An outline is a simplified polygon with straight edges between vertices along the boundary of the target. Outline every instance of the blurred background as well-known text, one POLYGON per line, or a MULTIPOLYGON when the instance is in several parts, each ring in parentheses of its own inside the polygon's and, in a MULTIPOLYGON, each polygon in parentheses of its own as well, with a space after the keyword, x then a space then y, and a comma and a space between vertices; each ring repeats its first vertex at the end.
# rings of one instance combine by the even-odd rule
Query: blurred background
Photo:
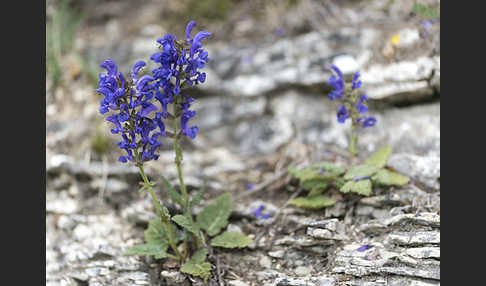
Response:
MULTIPOLYGON (((141 231, 127 231, 150 217, 150 203, 137 193, 139 177, 136 169, 117 160, 122 153, 116 145, 118 137, 109 132, 110 125, 98 111, 101 95, 96 93, 100 62, 106 59, 113 59, 123 73, 127 73, 135 61, 144 60, 154 67, 149 58, 157 49, 157 39, 170 32, 182 38, 187 23, 191 20, 198 21, 193 33, 203 29, 213 34, 203 42, 209 53, 210 61, 206 68, 207 82, 188 92, 195 98, 194 109, 198 112, 193 122, 199 126, 199 134, 194 141, 184 140, 184 171, 189 188, 200 188, 205 181, 209 189, 208 197, 224 190, 239 192, 264 181, 278 171, 292 164, 330 160, 346 163, 347 124, 339 124, 336 119, 337 102, 331 102, 326 95, 330 90, 326 83, 331 75, 330 64, 338 65, 349 80, 356 71, 361 71, 363 89, 371 99, 369 113, 378 119, 376 127, 360 130, 360 155, 365 156, 385 144, 392 144, 395 153, 427 160, 439 168, 438 173, 421 181, 426 188, 439 189, 440 170, 440 1, 354 0, 325 1, 311 0, 178 0, 103 1, 87 0, 47 0, 46 21, 46 100, 47 230, 48 278, 55 286, 67 262, 73 263, 94 251, 86 239, 93 236, 93 228, 76 226, 88 224, 85 215, 95 215, 105 223, 118 228, 112 232, 126 231, 120 243, 129 243, 128 237, 141 231), (67 242, 75 229, 74 241, 67 242)), ((171 143, 168 139, 162 148, 160 160, 149 163, 148 172, 156 181, 158 172, 175 182, 176 174, 171 143)), ((110 240, 107 245, 118 243, 110 240)), ((416 172, 409 176, 421 176, 416 172)))

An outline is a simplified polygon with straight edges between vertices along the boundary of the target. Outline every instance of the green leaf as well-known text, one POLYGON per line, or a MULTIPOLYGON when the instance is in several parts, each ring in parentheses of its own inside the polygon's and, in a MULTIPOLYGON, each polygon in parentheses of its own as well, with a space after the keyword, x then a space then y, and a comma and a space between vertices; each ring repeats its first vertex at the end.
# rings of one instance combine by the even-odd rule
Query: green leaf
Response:
POLYGON ((328 187, 329 183, 328 179, 311 179, 309 180, 301 181, 301 187, 307 190, 312 190, 316 189, 320 190, 324 190, 328 187))
POLYGON ((252 239, 241 233, 237 232, 231 232, 227 231, 222 234, 213 238, 211 242, 211 246, 227 248, 242 248, 247 246, 251 244, 253 241, 252 239))
POLYGON ((334 205, 336 202, 334 199, 327 197, 323 195, 316 195, 318 196, 308 197, 302 197, 296 198, 290 201, 289 204, 302 208, 315 210, 334 205))
POLYGON ((168 244, 167 243, 168 240, 167 235, 160 219, 161 218, 155 218, 149 221, 149 223, 148 228, 144 231, 146 243, 153 244, 158 245, 164 243, 168 244))
POLYGON ((157 259, 161 259, 167 257, 167 253, 166 253, 168 246, 167 244, 163 245, 164 244, 154 244, 146 243, 144 244, 138 244, 134 245, 125 252, 124 255, 149 255, 153 256, 157 259))
POLYGON ((172 220, 182 227, 186 229, 195 235, 195 236, 199 238, 200 236, 199 231, 199 227, 187 217, 182 215, 177 215, 173 217, 172 216, 172 220))
POLYGON ((327 176, 336 177, 343 174, 346 170, 344 167, 332 164, 332 163, 327 162, 323 162, 312 166, 318 170, 321 169, 323 170, 324 176, 327 176))
POLYGON ((344 193, 353 192, 363 195, 368 196, 371 194, 371 181, 368 179, 365 180, 355 181, 352 180, 347 182, 341 187, 340 191, 344 193))
POLYGON ((206 187, 205 183, 204 182, 202 189, 197 192, 192 198, 190 202, 190 207, 192 207, 198 205, 200 202, 203 194, 204 194, 206 187))
POLYGON ((349 169, 344 176, 345 181, 346 180, 351 180, 355 178, 356 177, 370 176, 376 173, 380 168, 374 165, 364 164, 360 165, 354 166, 349 169))
MULTIPOLYGON (((155 218, 150 220, 147 229, 144 231, 146 243, 153 244, 157 245, 163 243, 168 244, 168 239, 167 234, 165 228, 162 223, 160 218, 155 218)), ((176 226, 170 223, 169 225, 172 231, 172 236, 177 243, 181 238, 177 235, 178 231, 176 226)))
POLYGON ((328 162, 321 162, 323 163, 316 164, 312 166, 299 169, 297 169, 294 167, 289 167, 288 172, 294 177, 301 180, 316 179, 332 179, 344 173, 345 172, 345 168, 333 164, 328 162))
POLYGON ((392 147, 390 146, 385 146, 381 148, 366 160, 364 163, 370 165, 374 165, 378 167, 379 168, 384 168, 389 158, 392 153, 392 147))
POLYGON ((319 186, 311 189, 312 190, 308 193, 307 197, 311 197, 322 194, 327 188, 328 185, 325 186, 327 187, 323 187, 319 186))
POLYGON ((339 190, 346 182, 347 181, 342 178, 342 177, 338 177, 334 182, 334 183, 339 190))
POLYGON ((198 276, 202 278, 206 281, 210 278, 211 274, 211 264, 205 261, 207 255, 207 251, 204 247, 195 253, 186 263, 181 266, 180 270, 181 272, 189 274, 193 276, 198 276))
POLYGON ((213 236, 220 232, 222 228, 228 224, 228 219, 230 215, 232 210, 231 193, 224 193, 223 195, 219 196, 214 204, 207 205, 202 212, 198 214, 197 218, 197 222, 201 229, 205 230, 208 235, 213 236))
POLYGON ((316 170, 313 169, 315 168, 308 167, 300 169, 298 169, 294 167, 289 167, 288 170, 289 174, 295 178, 297 179, 301 179, 302 177, 309 176, 316 174, 316 170))
POLYGON ((406 184, 409 182, 409 178, 405 176, 395 172, 390 171, 386 169, 380 169, 371 179, 378 184, 390 186, 391 185, 401 186, 406 184))
POLYGON ((161 174, 162 182, 164 187, 167 191, 173 203, 175 203, 181 205, 183 204, 181 195, 175 190, 166 178, 162 175, 161 174))

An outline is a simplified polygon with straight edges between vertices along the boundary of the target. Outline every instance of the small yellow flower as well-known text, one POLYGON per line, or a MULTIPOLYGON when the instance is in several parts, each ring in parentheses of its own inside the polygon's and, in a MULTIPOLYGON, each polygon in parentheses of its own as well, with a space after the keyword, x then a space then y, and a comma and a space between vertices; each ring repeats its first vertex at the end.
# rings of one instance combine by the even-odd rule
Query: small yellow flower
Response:
POLYGON ((399 42, 399 36, 398 34, 394 34, 391 40, 392 44, 395 46, 397 46, 399 42))

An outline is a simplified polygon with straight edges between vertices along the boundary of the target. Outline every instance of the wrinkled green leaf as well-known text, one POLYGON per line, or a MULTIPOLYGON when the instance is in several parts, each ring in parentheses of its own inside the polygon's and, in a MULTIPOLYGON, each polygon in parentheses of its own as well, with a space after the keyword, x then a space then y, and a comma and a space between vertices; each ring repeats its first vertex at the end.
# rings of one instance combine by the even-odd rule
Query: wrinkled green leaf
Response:
POLYGON ((327 197, 323 195, 316 195, 318 196, 308 197, 302 197, 296 198, 290 201, 289 204, 302 208, 307 209, 311 209, 313 210, 331 206, 335 204, 336 202, 334 199, 327 197))
POLYGON ((327 186, 323 188, 321 187, 312 188, 310 192, 308 193, 307 197, 314 197, 314 196, 322 194, 327 188, 327 186))
POLYGON ((368 196, 371 194, 371 181, 368 179, 365 180, 355 181, 352 180, 347 182, 341 187, 340 191, 344 193, 353 192, 363 195, 368 196))
POLYGON ((339 190, 347 181, 342 178, 343 177, 338 177, 334 182, 334 183, 339 190))
POLYGON ((386 169, 381 169, 371 178, 376 184, 391 186, 389 185, 401 186, 406 184, 409 182, 409 178, 405 176, 395 172, 390 171, 386 169))
POLYGON ((163 243, 167 243, 168 240, 167 235, 160 219, 161 218, 155 218, 149 221, 149 223, 148 228, 144 231, 146 243, 157 245, 163 243))
POLYGON ((237 232, 229 232, 227 231, 222 234, 213 238, 211 242, 211 246, 227 248, 242 248, 247 246, 251 244, 253 241, 252 239, 241 233, 237 232))
POLYGON ((177 192, 165 177, 161 175, 162 181, 164 187, 167 191, 173 203, 175 203, 181 205, 183 204, 181 195, 177 192))
POLYGON ((289 167, 288 170, 289 174, 293 176, 293 177, 297 179, 301 179, 302 177, 315 175, 316 174, 316 170, 313 168, 309 167, 298 169, 294 167, 289 167))
POLYGON ((182 215, 177 215, 171 218, 175 222, 180 226, 186 229, 198 237, 200 237, 199 231, 199 227, 187 217, 182 215))
POLYGON ((168 247, 168 243, 162 244, 152 244, 147 243, 143 244, 138 244, 134 245, 123 254, 126 255, 149 255, 153 256, 157 259, 161 259, 167 257, 167 253, 166 252, 168 247))
POLYGON ((326 179, 311 179, 309 180, 301 181, 301 186, 303 189, 310 190, 318 189, 320 190, 324 190, 328 187, 329 183, 330 182, 326 179))
POLYGON ((204 182, 202 189, 197 192, 192 198, 190 202, 190 207, 192 207, 198 205, 200 202, 203 194, 204 194, 206 186, 204 182))
POLYGON ((292 167, 288 167, 288 172, 294 177, 301 180, 301 181, 313 179, 325 179, 329 180, 334 178, 344 173, 345 172, 345 168, 333 164, 328 162, 321 162, 323 163, 316 164, 312 166, 299 169, 292 167))
POLYGON ((213 236, 219 233, 228 223, 228 219, 230 215, 232 210, 231 193, 224 193, 223 195, 219 196, 214 204, 207 205, 202 212, 198 214, 197 219, 197 223, 201 229, 205 230, 208 235, 213 236))
POLYGON ((376 173, 380 168, 374 165, 365 164, 361 164, 361 165, 354 166, 349 169, 344 176, 345 181, 346 180, 351 180, 357 177, 370 176, 376 173))
MULTIPOLYGON (((147 228, 144 232, 146 242, 150 244, 154 244, 156 245, 168 242, 168 238, 164 227, 160 219, 161 218, 155 218, 151 220, 150 220, 147 228)), ((170 226, 172 230, 172 236, 177 243, 180 239, 177 234, 177 229, 174 224, 170 224, 170 226)))
POLYGON ((384 146, 381 148, 367 159, 364 163, 369 165, 373 165, 378 167, 379 168, 384 168, 389 158, 392 153, 392 147, 390 146, 384 146))
POLYGON ((207 251, 204 247, 195 253, 186 263, 181 266, 180 270, 181 272, 189 274, 193 276, 198 276, 202 278, 206 281, 210 278, 211 264, 205 261, 207 255, 207 251))
POLYGON ((344 167, 332 164, 332 163, 327 162, 323 162, 312 166, 318 170, 321 169, 323 170, 323 175, 326 176, 335 177, 343 174, 346 170, 344 167))

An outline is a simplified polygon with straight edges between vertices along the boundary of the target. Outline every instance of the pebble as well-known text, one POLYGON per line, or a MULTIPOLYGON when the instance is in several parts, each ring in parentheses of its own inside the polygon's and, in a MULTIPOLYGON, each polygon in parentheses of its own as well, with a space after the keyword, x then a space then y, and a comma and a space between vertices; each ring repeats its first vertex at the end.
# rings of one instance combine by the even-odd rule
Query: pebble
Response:
POLYGON ((268 256, 262 256, 262 257, 259 262, 260 266, 264 267, 266 269, 271 268, 272 263, 271 260, 268 256))
POLYGON ((301 276, 307 276, 311 273, 312 269, 311 267, 303 266, 298 266, 294 271, 296 275, 301 276))

